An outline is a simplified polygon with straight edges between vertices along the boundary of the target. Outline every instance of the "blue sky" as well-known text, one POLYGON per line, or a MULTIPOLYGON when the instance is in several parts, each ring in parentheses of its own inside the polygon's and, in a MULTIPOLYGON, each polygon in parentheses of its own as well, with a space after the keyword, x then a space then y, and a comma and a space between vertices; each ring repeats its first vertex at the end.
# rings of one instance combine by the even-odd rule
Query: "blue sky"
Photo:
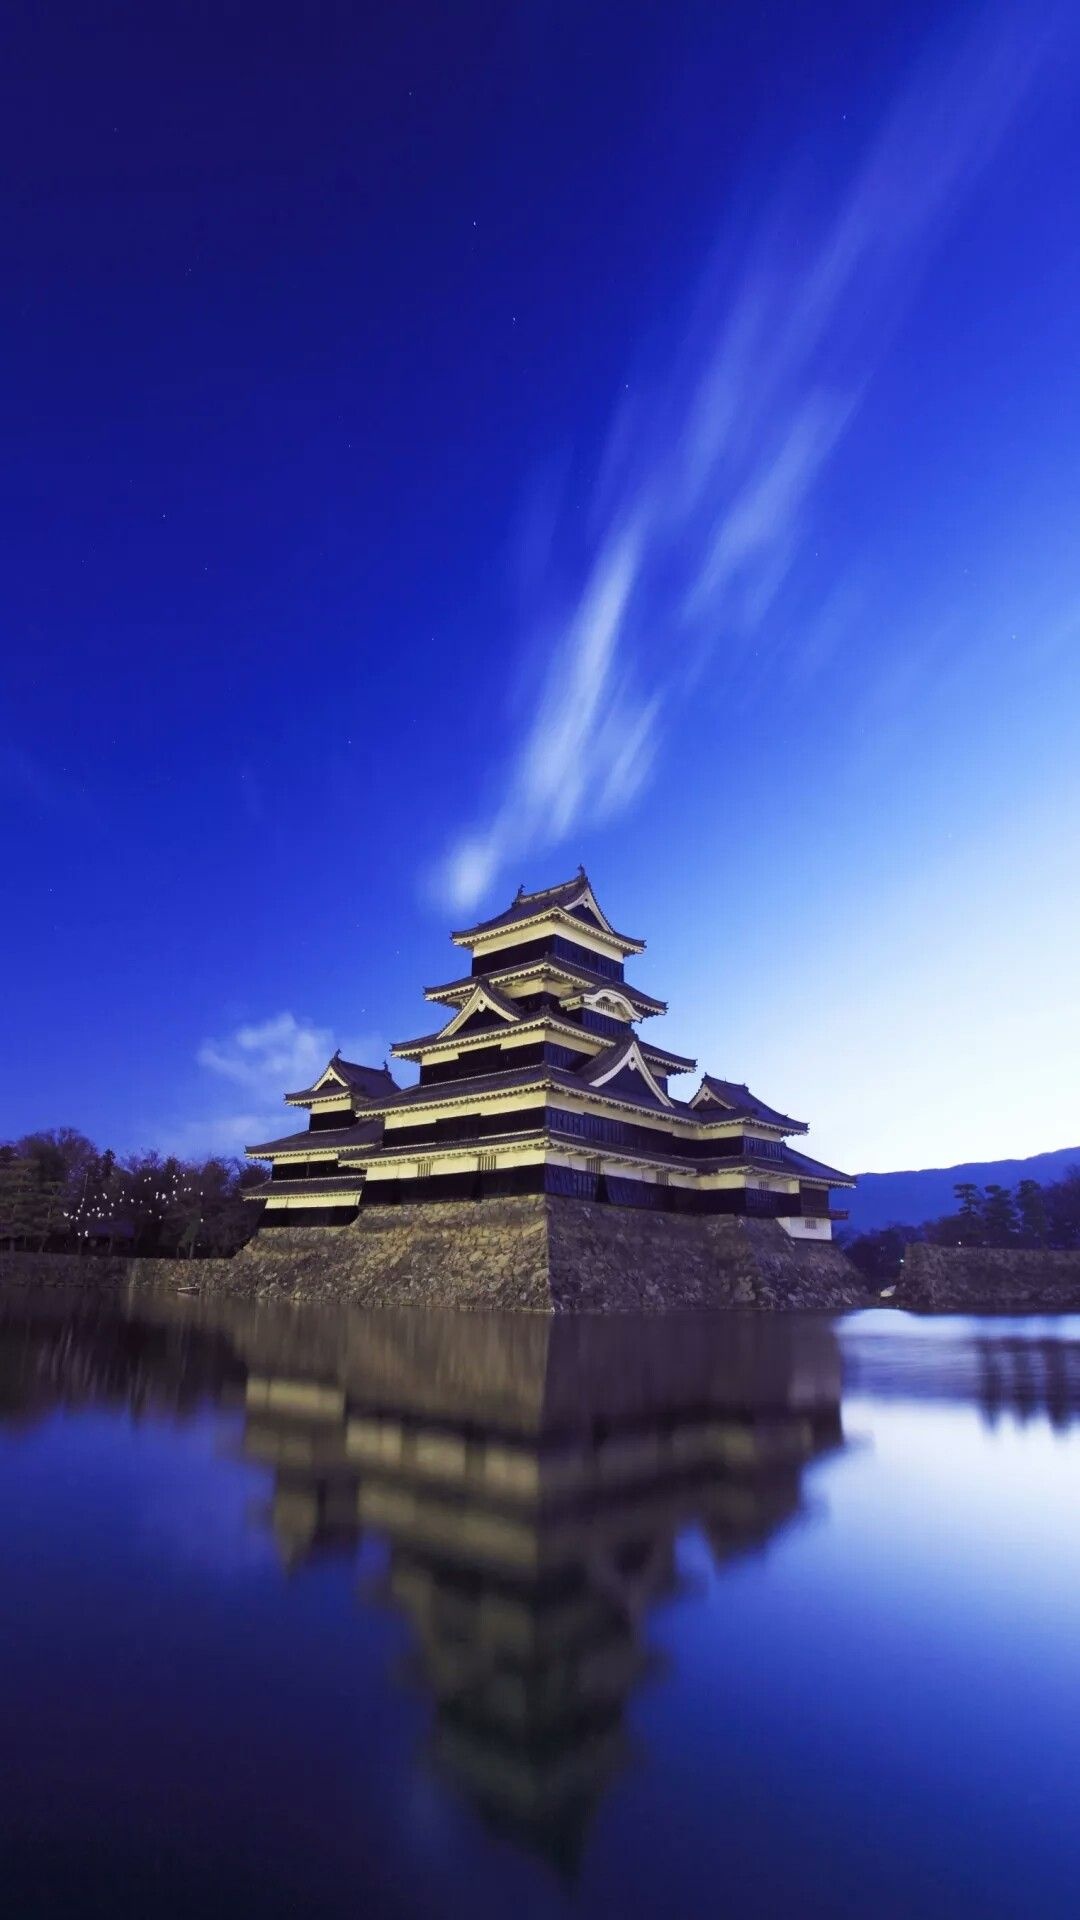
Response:
POLYGON ((429 1023, 419 989, 455 971, 445 931, 585 862, 613 918, 650 941, 637 977, 670 1000, 669 1043, 809 1119, 822 1156, 859 1170, 1033 1152, 1080 1141, 1076 1099, 1080 690, 1080 411, 1077 38, 1066 11, 1045 7, 666 7, 527 5, 292 13, 273 9, 26 15, 11 29, 3 136, 7 283, 0 792, 8 873, 0 1134, 67 1122, 119 1147, 232 1148, 277 1126, 280 1096, 338 1045, 368 1058, 429 1023))

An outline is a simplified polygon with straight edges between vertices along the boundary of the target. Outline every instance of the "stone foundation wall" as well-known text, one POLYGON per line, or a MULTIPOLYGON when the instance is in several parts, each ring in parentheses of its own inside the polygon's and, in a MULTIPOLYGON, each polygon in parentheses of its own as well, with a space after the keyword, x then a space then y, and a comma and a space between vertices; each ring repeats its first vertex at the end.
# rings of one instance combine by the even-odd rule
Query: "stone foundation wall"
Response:
POLYGON ((549 1196, 550 1283, 554 1311, 609 1311, 706 1310, 732 1308, 834 1309, 871 1304, 866 1284, 837 1247, 794 1242, 777 1222, 724 1215, 689 1217, 583 1203, 549 1196))
POLYGON ((0 1279, 107 1289, 192 1289, 236 1300, 305 1300, 369 1307, 405 1306, 554 1313, 745 1308, 838 1310, 872 1303, 863 1281, 837 1248, 792 1241, 778 1223, 725 1216, 689 1218, 538 1195, 484 1201, 373 1209, 348 1227, 281 1227, 262 1231, 231 1261, 133 1260, 32 1254, 0 1255, 0 1279))
POLYGON ((349 1226, 320 1228, 282 1227, 260 1231, 230 1264, 230 1290, 272 1297, 301 1295, 306 1299, 334 1299, 371 1307, 404 1306, 549 1310, 546 1197, 539 1195, 470 1202, 445 1202, 370 1209, 349 1226))
POLYGON ((903 1274, 896 1291, 895 1304, 918 1311, 945 1312, 1080 1312, 1080 1253, 1044 1250, 949 1248, 917 1243, 906 1246, 903 1274))
MULTIPOLYGON (((494 1200, 374 1209, 351 1226, 263 1230, 231 1261, 133 1260, 92 1256, 0 1253, 0 1284, 76 1287, 91 1292, 190 1290, 234 1301, 309 1300, 343 1305, 535 1311, 544 1313, 697 1311, 734 1308, 838 1311, 880 1303, 838 1247, 792 1240, 776 1222, 727 1216, 684 1217, 538 1195, 494 1200)), ((1080 1252, 942 1248, 920 1243, 909 1247, 892 1305, 927 1312, 1080 1312, 1080 1252)))

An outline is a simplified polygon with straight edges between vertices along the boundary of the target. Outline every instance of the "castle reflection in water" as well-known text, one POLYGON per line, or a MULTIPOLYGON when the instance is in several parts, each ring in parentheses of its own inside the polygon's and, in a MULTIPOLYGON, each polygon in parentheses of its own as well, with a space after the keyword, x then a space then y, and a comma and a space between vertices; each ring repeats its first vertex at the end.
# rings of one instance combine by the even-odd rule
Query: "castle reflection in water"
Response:
POLYGON ((177 1300, 69 1309, 59 1300, 11 1311, 0 1327, 0 1413, 25 1422, 57 1405, 104 1401, 179 1415, 209 1401, 242 1411, 242 1452, 273 1471, 273 1497, 262 1513, 290 1570, 330 1554, 352 1556, 366 1535, 386 1549, 380 1597, 406 1614, 412 1635, 411 1675, 434 1703, 429 1754, 438 1773, 499 1829, 572 1871, 593 1809, 627 1755, 626 1703, 655 1663, 645 1628, 650 1609, 679 1592, 676 1542, 687 1527, 700 1530, 717 1565, 760 1546, 803 1510, 806 1463, 841 1443, 839 1349, 827 1321, 549 1320, 539 1317, 288 1311, 177 1300))
MULTIPOLYGON (((647 1320, 377 1313, 211 1304, 195 1298, 73 1305, 56 1296, 0 1306, 0 1418, 28 1422, 57 1406, 107 1402, 179 1416, 209 1403, 239 1414, 242 1453, 272 1472, 272 1498, 258 1510, 289 1570, 335 1554, 350 1562, 365 1538, 382 1544, 379 1598, 401 1611, 410 1625, 410 1672, 431 1704, 430 1758, 437 1772, 496 1828, 573 1872, 593 1812, 627 1756, 627 1702, 655 1665, 647 1627, 650 1611, 679 1592, 678 1540, 694 1528, 718 1567, 765 1544, 806 1509, 805 1468, 841 1443, 841 1346, 829 1320, 782 1317, 647 1320)), ((1078 1401, 1075 1365, 1055 1342, 1045 1381, 1053 1418, 1078 1401)), ((1009 1379, 999 1349, 987 1355, 978 1399, 998 1414, 1009 1379)), ((1025 1411, 1037 1395, 1029 1356, 1022 1384, 1025 1411)), ((886 1341, 865 1362, 887 1370, 886 1341)), ((901 1391, 919 1390, 901 1366, 901 1391)))
POLYGON ((413 1675, 434 1700, 431 1752, 436 1768, 500 1828, 570 1867, 577 1857, 591 1812, 626 1756, 626 1702, 653 1665, 644 1626, 651 1608, 679 1591, 676 1544, 685 1527, 699 1528, 719 1564, 762 1543, 800 1511, 805 1463, 840 1442, 838 1353, 828 1328, 779 1342, 763 1322, 710 1330, 675 1323, 381 1318, 354 1323, 335 1378, 253 1368, 246 1385, 245 1451, 275 1468, 272 1520, 284 1557, 292 1564, 331 1546, 354 1546, 368 1529, 390 1544, 383 1595, 409 1617, 415 1650, 413 1675))

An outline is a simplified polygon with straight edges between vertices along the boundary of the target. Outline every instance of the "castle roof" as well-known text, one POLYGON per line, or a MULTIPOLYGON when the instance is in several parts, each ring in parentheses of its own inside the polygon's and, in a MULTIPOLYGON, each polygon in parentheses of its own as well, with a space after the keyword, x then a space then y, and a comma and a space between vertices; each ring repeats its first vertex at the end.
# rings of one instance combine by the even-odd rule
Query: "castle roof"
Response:
POLYGON ((310 1088, 288 1093, 284 1097, 287 1102, 303 1102, 333 1095, 336 1090, 331 1081, 336 1080, 341 1090, 350 1092, 366 1103, 383 1099, 398 1089, 387 1065, 375 1068, 344 1060, 337 1051, 323 1073, 310 1088))
POLYGON ((809 1179, 817 1178, 832 1186, 841 1186, 854 1188, 856 1184, 854 1177, 827 1166, 785 1145, 784 1154, 784 1163, 791 1171, 809 1179))
POLYGON ((645 1014, 664 1014, 667 1010, 667 1003, 648 994, 629 982, 611 979, 578 963, 553 956, 544 956, 517 963, 509 962, 487 973, 465 975, 441 985, 424 987, 426 999, 437 1001, 458 999, 472 990, 480 980, 495 983, 511 978, 525 979, 531 975, 551 975, 570 981, 588 992, 604 991, 622 998, 645 1014))
POLYGON ((807 1124, 780 1113, 753 1095, 745 1083, 733 1083, 705 1073, 698 1089, 692 1097, 690 1104, 695 1111, 695 1117, 700 1118, 702 1107, 716 1106, 724 1110, 722 1118, 755 1120, 763 1124, 781 1128, 788 1133, 808 1131, 807 1124))
POLYGON ((339 1150, 347 1146, 363 1147, 378 1141, 381 1136, 381 1122, 376 1119, 362 1123, 336 1128, 305 1129, 283 1137, 245 1148, 247 1154, 257 1157, 290 1151, 303 1151, 316 1155, 339 1150))
POLYGON ((632 1032, 624 1038, 617 1039, 574 1071, 574 1077, 597 1089, 618 1078, 620 1094, 625 1090, 636 1103, 655 1105, 669 1111, 675 1103, 653 1077, 636 1035, 632 1032), (623 1075, 637 1075, 637 1082, 624 1080, 623 1075))
POLYGON ((447 1027, 432 1033, 392 1044, 391 1053, 396 1058, 411 1058, 430 1050, 477 1042, 498 1043, 512 1030, 533 1030, 552 1029, 568 1035, 579 1036, 588 1032, 574 1022, 549 1009, 523 1014, 517 1013, 511 1023, 470 1027, 456 1032, 447 1027))
POLYGON ((576 875, 566 881, 529 893, 520 887, 509 907, 500 913, 469 928, 453 932, 450 937, 455 943, 468 946, 502 929, 545 918, 555 912, 580 920, 582 925, 607 935, 627 952, 639 952, 644 949, 645 941, 618 932, 607 919, 597 901, 585 871, 582 866, 576 875))
POLYGON ((260 1184, 245 1190, 242 1197, 245 1201, 252 1200, 264 1201, 272 1194, 278 1195, 349 1194, 356 1200, 362 1183, 359 1175, 354 1171, 344 1169, 331 1175, 308 1178, 266 1180, 260 1184))
MULTIPOLYGON (((473 989, 440 1030, 394 1044, 391 1049, 393 1056, 403 1058, 459 1036, 470 1039, 477 1035, 490 1036, 505 1033, 507 1027, 538 1023, 543 1016, 533 1013, 524 1014, 521 1006, 494 986, 484 976, 476 976, 473 981, 473 989), (465 1023, 486 1008, 499 1015, 502 1023, 467 1028, 465 1023)), ((549 1022, 571 1025, 553 1009, 546 1016, 549 1022)))
POLYGON ((691 1057, 679 1055, 653 1041, 646 1036, 639 1036, 639 1044, 642 1052, 650 1063, 658 1065, 663 1062, 659 1069, 665 1073, 678 1074, 691 1072, 697 1067, 697 1060, 691 1057))
MULTIPOLYGON (((682 1101, 656 1096, 639 1073, 634 1083, 616 1089, 596 1085, 583 1074, 603 1059, 609 1069, 618 1069, 620 1056, 629 1050, 624 1043, 618 1043, 592 1058, 582 1057, 582 1071, 539 1063, 522 1067, 510 1067, 433 1083, 417 1084, 398 1090, 392 1098, 379 1103, 378 1112, 400 1111, 404 1108, 433 1106, 465 1100, 478 1105, 493 1094, 528 1088, 550 1087, 557 1090, 584 1092, 658 1113, 672 1113, 699 1124, 702 1117, 682 1101)), ((320 1137, 304 1135, 304 1139, 320 1137)))

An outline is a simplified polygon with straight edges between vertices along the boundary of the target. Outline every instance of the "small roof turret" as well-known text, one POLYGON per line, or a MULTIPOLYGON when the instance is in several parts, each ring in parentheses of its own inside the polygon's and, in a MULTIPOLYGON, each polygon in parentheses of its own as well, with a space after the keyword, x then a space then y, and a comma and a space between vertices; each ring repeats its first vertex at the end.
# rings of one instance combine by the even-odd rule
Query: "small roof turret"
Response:
POLYGON ((324 1070, 310 1088, 285 1094, 286 1102, 303 1105, 315 1100, 348 1093, 361 1104, 384 1099, 399 1089, 385 1061, 379 1069, 345 1060, 337 1050, 324 1070))
POLYGON ((706 1073, 689 1104, 700 1114, 702 1109, 717 1108, 717 1118, 756 1121, 763 1125, 778 1128, 787 1133, 807 1133, 807 1124, 785 1115, 772 1108, 752 1094, 745 1083, 733 1083, 706 1073))

